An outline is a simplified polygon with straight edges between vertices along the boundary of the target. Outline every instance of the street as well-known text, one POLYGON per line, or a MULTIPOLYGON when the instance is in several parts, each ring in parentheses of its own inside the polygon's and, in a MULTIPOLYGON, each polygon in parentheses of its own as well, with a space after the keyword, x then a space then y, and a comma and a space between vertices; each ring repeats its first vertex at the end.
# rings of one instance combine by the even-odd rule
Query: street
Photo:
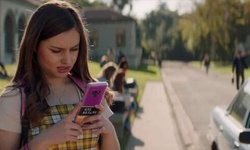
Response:
POLYGON ((233 99, 237 92, 235 85, 232 85, 230 75, 224 75, 213 72, 211 72, 207 75, 203 66, 200 68, 196 68, 186 63, 182 62, 177 62, 165 61, 162 65, 162 75, 165 86, 173 108, 176 115, 176 121, 179 127, 183 142, 186 149, 199 150, 201 149, 208 150, 210 149, 210 145, 207 140, 206 135, 210 118, 210 113, 213 107, 217 105, 228 105, 233 99), (187 130, 189 129, 193 135, 194 133, 193 138, 187 130), (177 95, 174 97, 173 95, 177 95))

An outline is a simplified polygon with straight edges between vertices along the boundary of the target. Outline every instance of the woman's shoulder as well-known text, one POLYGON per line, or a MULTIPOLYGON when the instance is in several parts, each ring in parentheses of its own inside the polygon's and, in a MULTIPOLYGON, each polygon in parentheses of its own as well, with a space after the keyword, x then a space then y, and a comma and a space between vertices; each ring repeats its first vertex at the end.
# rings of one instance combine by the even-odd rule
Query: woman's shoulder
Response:
POLYGON ((20 133, 21 131, 20 121, 21 103, 21 96, 20 91, 17 87, 11 86, 9 86, 5 88, 0 95, 0 120, 3 122, 5 122, 5 124, 0 124, 0 129, 2 129, 8 131, 20 133))
POLYGON ((0 110, 1 108, 1 107, 5 107, 5 105, 21 105, 20 96, 21 95, 20 92, 19 88, 12 86, 7 86, 7 88, 6 86, 2 92, 1 91, 0 98, 0 110))
POLYGON ((20 95, 20 92, 19 88, 16 87, 12 85, 8 85, 10 86, 6 86, 3 90, 0 95, 0 97, 5 97, 9 96, 20 95))

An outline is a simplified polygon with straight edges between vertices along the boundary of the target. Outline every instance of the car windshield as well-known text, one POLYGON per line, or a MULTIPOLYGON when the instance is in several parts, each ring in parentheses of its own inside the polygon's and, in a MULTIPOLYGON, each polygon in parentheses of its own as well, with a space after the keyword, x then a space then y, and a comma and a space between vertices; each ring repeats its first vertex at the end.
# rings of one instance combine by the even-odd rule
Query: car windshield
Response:
MULTIPOLYGON (((250 82, 245 82, 245 83, 239 91, 239 92, 235 98, 235 99, 231 104, 228 110, 230 115, 241 124, 242 124, 244 127, 246 122, 245 121, 247 117, 248 117, 248 110, 250 106, 250 82)), ((247 124, 246 127, 249 126, 250 123, 248 123, 250 121, 247 121, 247 124)))

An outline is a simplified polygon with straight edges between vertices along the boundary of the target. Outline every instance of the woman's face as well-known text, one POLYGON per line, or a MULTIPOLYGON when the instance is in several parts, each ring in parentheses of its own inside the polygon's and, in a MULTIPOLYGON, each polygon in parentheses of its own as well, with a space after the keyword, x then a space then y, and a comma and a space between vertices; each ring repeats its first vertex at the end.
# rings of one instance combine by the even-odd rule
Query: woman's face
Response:
POLYGON ((62 33, 50 38, 40 42, 37 55, 39 65, 41 66, 42 72, 45 76, 48 79, 59 78, 63 78, 67 76, 70 71, 73 67, 77 59, 79 51, 79 47, 80 37, 79 33, 74 29, 76 28, 73 28, 68 31, 62 33))

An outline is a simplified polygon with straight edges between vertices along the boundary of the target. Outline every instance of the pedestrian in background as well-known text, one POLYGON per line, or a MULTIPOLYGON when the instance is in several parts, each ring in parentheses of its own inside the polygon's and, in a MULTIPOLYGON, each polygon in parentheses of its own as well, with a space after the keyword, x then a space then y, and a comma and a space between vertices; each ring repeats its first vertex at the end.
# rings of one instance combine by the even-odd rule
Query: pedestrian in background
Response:
POLYGON ((119 64, 120 63, 122 58, 125 57, 125 56, 122 51, 119 51, 118 55, 117 56, 116 63, 119 64))
POLYGON ((110 88, 112 89, 113 87, 113 83, 118 70, 119 69, 116 63, 113 62, 109 62, 105 64, 100 70, 99 75, 98 73, 97 78, 99 81, 106 82, 107 82, 110 88))
POLYGON ((240 87, 240 77, 241 79, 241 85, 243 84, 245 79, 244 72, 245 69, 248 68, 247 64, 245 60, 244 51, 243 46, 239 45, 236 51, 236 55, 233 60, 232 69, 232 83, 234 83, 234 77, 236 77, 236 89, 238 90, 240 87))
POLYGON ((209 73, 210 63, 211 60, 210 59, 209 54, 205 54, 204 59, 203 60, 206 71, 206 75, 207 74, 209 73))
POLYGON ((99 65, 101 69, 108 61, 107 56, 105 55, 103 55, 100 60, 99 65))
POLYGON ((107 62, 111 62, 109 61, 115 62, 115 53, 113 49, 114 48, 109 48, 107 51, 106 55, 107 59, 107 62))
POLYGON ((87 83, 97 81, 90 74, 88 66, 88 48, 89 50, 87 31, 82 22, 81 16, 76 9, 67 2, 58 0, 56 1, 50 1, 40 6, 32 15, 25 29, 23 37, 19 49, 20 53, 17 66, 17 70, 13 80, 13 85, 6 87, 0 98, 0 147, 4 150, 15 150, 20 149, 29 150, 38 150, 53 149, 60 150, 64 149, 75 150, 90 149, 113 150, 120 149, 114 126, 107 118, 113 114, 108 105, 111 105, 112 96, 110 91, 106 91, 105 96, 100 105, 94 106, 99 110, 98 114, 84 118, 79 124, 73 121, 82 104, 81 100, 84 93, 84 86, 80 86, 76 81, 86 85, 87 83), (99 139, 101 139, 100 145, 98 143, 99 139))

